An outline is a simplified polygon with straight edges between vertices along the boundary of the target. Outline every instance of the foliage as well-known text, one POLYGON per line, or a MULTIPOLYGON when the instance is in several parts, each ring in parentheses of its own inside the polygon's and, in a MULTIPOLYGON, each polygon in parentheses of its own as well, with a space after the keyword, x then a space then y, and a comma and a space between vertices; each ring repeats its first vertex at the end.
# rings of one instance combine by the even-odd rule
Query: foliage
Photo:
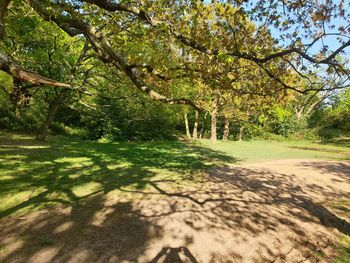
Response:
POLYGON ((276 106, 270 111, 270 115, 271 119, 269 122, 270 128, 271 126, 271 131, 279 135, 288 136, 294 132, 298 130, 298 123, 295 118, 295 116, 290 110, 283 108, 280 106, 276 106))
POLYGON ((329 99, 326 104, 325 104, 316 111, 313 114, 310 119, 310 127, 318 127, 318 133, 323 139, 327 141, 331 140, 336 137, 340 137, 342 135, 347 135, 350 130, 350 93, 350 89, 348 89, 336 94, 329 99))
POLYGON ((176 124, 179 122, 178 117, 170 108, 163 105, 159 105, 149 102, 135 103, 135 99, 131 101, 125 100, 118 103, 108 104, 108 107, 103 107, 100 112, 91 117, 85 117, 83 121, 87 130, 87 139, 95 139, 104 138, 111 141, 126 140, 150 140, 169 139, 173 138, 176 131, 176 124))
MULTIPOLYGON (((245 126, 244 138, 280 139, 280 136, 297 138, 316 139, 312 132, 318 129, 323 137, 332 137, 329 130, 349 131, 349 92, 345 90, 324 101, 325 88, 337 91, 346 86, 343 67, 347 67, 347 60, 342 58, 342 54, 325 47, 316 54, 309 51, 328 36, 315 34, 318 26, 334 15, 330 10, 335 10, 342 14, 339 19, 346 20, 346 11, 342 5, 327 1, 328 10, 318 3, 310 5, 284 3, 283 10, 288 9, 289 22, 280 14, 281 6, 273 0, 269 8, 262 2, 249 7, 243 2, 214 1, 210 2, 194 1, 144 1, 139 5, 129 1, 108 5, 103 1, 67 1, 63 3, 55 1, 25 1, 13 0, 4 10, 5 33, 0 42, 1 52, 10 56, 22 66, 45 76, 70 85, 70 92, 60 101, 61 89, 24 82, 17 76, 0 75, 1 127, 12 130, 35 130, 47 123, 53 133, 74 134, 88 139, 127 140, 137 140, 168 139, 184 130, 183 113, 187 112, 192 123, 194 114, 189 108, 169 107, 156 103, 151 103, 147 99, 174 104, 188 104, 197 110, 201 107, 199 128, 207 135, 210 128, 209 118, 202 120, 206 112, 211 112, 211 99, 213 92, 219 95, 219 120, 228 119, 231 123, 231 138, 235 138, 240 127, 245 126), (302 39, 309 39, 312 45, 305 46, 302 39), (315 108, 319 110, 309 119, 309 115, 315 108), (268 23, 277 29, 271 33, 268 23), (266 18, 265 24, 258 22, 262 17, 266 18), (308 25, 304 27, 302 32, 299 24, 308 25), (277 38, 284 39, 284 43, 278 42, 277 38), (295 41, 286 46, 289 39, 295 41), (323 105, 330 102, 331 108, 323 105), (56 103, 59 109, 54 113, 56 103), (48 118, 53 111, 53 118, 48 118)), ((344 42, 345 28, 338 27, 340 43, 344 42)), ((345 43, 339 50, 345 49, 349 45, 345 43)), ((3 67, 8 74, 12 72, 3 67)))

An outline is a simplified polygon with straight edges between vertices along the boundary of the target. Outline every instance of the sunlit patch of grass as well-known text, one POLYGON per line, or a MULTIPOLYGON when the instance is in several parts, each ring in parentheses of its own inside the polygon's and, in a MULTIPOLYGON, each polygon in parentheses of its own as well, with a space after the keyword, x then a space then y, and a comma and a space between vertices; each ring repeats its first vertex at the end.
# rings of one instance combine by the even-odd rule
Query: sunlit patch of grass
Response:
POLYGON ((16 213, 20 213, 59 204, 73 204, 77 202, 83 202, 85 198, 96 193, 105 194, 112 193, 123 196, 129 190, 154 190, 152 184, 155 179, 157 183, 166 182, 168 188, 175 186, 177 181, 184 185, 189 185, 196 178, 200 178, 202 173, 211 165, 218 162, 234 162, 235 159, 224 154, 199 146, 172 141, 166 142, 133 142, 105 143, 82 141, 65 137, 51 137, 46 143, 39 143, 33 140, 33 136, 2 132, 0 139, 1 162, 0 167, 0 218, 16 213))
POLYGON ((2 211, 8 209, 17 205, 45 191, 45 189, 41 187, 39 188, 33 188, 29 190, 17 191, 14 190, 7 194, 1 195, 1 192, 0 195, 0 201, 1 199, 0 206, 0 211, 2 211))
POLYGON ((63 158, 59 158, 55 159, 55 162, 60 163, 71 163, 73 165, 89 165, 93 164, 93 163, 90 158, 84 157, 61 157, 63 158))
POLYGON ((346 147, 331 145, 320 144, 302 141, 240 141, 219 141, 215 143, 212 143, 208 140, 201 140, 198 144, 207 147, 216 151, 220 151, 230 156, 237 157, 240 161, 249 162, 265 161, 283 159, 320 159, 343 160, 350 160, 350 149, 346 147))
POLYGON ((29 146, 25 145, 21 145, 17 147, 20 147, 18 148, 27 149, 42 149, 49 148, 49 146, 37 145, 33 145, 29 146))
POLYGON ((74 195, 80 198, 81 197, 87 196, 96 192, 102 189, 102 185, 100 183, 94 182, 89 182, 78 185, 72 188, 72 191, 74 195))
POLYGON ((350 261, 350 236, 344 235, 343 234, 340 240, 340 243, 337 249, 338 255, 334 261, 334 263, 349 263, 350 261))
POLYGON ((14 179, 17 177, 13 175, 3 175, 0 177, 0 181, 4 181, 14 179))

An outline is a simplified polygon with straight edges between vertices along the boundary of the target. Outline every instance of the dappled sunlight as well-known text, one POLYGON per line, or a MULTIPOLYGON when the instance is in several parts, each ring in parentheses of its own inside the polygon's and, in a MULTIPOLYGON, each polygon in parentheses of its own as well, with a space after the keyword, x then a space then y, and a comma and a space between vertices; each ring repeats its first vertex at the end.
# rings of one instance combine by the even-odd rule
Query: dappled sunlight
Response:
POLYGON ((72 188, 72 193, 79 198, 81 198, 87 196, 88 196, 99 191, 103 188, 103 185, 99 183, 95 182, 88 182, 76 186, 72 188))
MULTIPOLYGON (((47 257, 44 255, 51 255, 49 262, 54 261, 65 262, 72 261, 95 262, 99 260, 103 261, 112 259, 115 262, 120 262, 124 259, 132 257, 143 251, 144 246, 150 233, 156 233, 156 231, 150 229, 150 225, 134 212, 133 212, 129 203, 119 203, 113 207, 107 208, 103 207, 103 197, 92 198, 85 206, 73 206, 70 210, 60 209, 56 211, 41 213, 37 212, 25 218, 18 224, 12 221, 12 223, 8 222, 6 229, 1 229, 2 236, 21 235, 25 243, 0 256, 0 260, 13 261, 38 262, 38 256, 43 256, 40 262, 46 262, 47 257)), ((5 246, 5 241, 1 241, 1 245, 5 246)))
MULTIPOLYGON (((346 200, 349 196, 349 164, 341 161, 293 160, 270 161, 252 164, 232 165, 236 159, 198 145, 177 143, 128 143, 109 144, 87 143, 73 145, 69 140, 60 143, 53 141, 48 149, 21 149, 23 157, 19 174, 11 171, 12 163, 0 168, 11 173, 5 174, 11 176, 0 185, 1 198, 11 202, 1 207, 0 234, 3 238, 0 242, 0 261, 17 262, 159 262, 249 262, 284 261, 288 262, 326 260, 334 255, 335 238, 339 233, 350 235, 350 223, 347 218, 343 218, 328 204, 335 200, 346 200)), ((9 155, 17 151, 16 144, 12 142, 12 148, 6 148, 9 155)), ((337 209, 348 209, 339 204, 337 209)))
POLYGON ((30 146, 22 145, 24 146, 18 146, 18 148, 29 149, 46 149, 50 147, 48 146, 38 145, 34 145, 30 146))
POLYGON ((107 144, 84 142, 78 143, 62 138, 46 143, 45 147, 38 147, 30 148, 31 144, 36 146, 38 142, 28 141, 26 136, 14 136, 12 139, 1 137, 0 146, 4 153, 3 157, 4 161, 0 167, 1 174, 0 179, 3 183, 0 187, 0 195, 7 200, 0 211, 0 216, 6 216, 26 208, 41 208, 59 203, 64 204, 70 204, 100 193, 105 194, 120 188, 131 189, 144 189, 148 187, 151 179, 164 180, 169 179, 178 180, 184 183, 200 178, 200 174, 208 168, 213 162, 234 161, 234 158, 228 157, 221 153, 198 146, 191 146, 176 142, 169 142, 119 143, 107 144))
MULTIPOLYGON (((18 222, 8 217, 1 220, 6 227, 0 232, 8 241, 11 236, 23 236, 25 243, 0 256, 9 261, 23 261, 35 259, 39 255, 56 255, 50 259, 60 262, 83 260, 87 262, 103 261, 121 262, 168 262, 165 260, 179 260, 173 262, 226 262, 231 260, 239 262, 253 262, 280 261, 295 262, 301 260, 326 260, 333 255, 334 235, 338 232, 350 235, 350 223, 334 214, 323 202, 348 197, 349 191, 336 184, 333 190, 328 188, 327 181, 315 180, 312 183, 304 180, 304 175, 297 170, 306 164, 311 168, 306 176, 333 176, 324 174, 317 166, 317 161, 289 162, 289 166, 295 172, 291 173, 286 169, 286 161, 280 161, 273 167, 281 172, 268 168, 270 163, 247 166, 231 166, 211 168, 208 175, 195 185, 177 188, 178 181, 148 179, 146 188, 131 188, 123 186, 117 191, 100 192, 80 204, 72 205, 69 210, 63 208, 32 213, 18 222)), ((347 169, 341 174, 333 174, 337 177, 350 175, 347 169)), ((330 169, 340 163, 326 162, 330 169)), ((3 242, 2 246, 10 246, 3 242)))

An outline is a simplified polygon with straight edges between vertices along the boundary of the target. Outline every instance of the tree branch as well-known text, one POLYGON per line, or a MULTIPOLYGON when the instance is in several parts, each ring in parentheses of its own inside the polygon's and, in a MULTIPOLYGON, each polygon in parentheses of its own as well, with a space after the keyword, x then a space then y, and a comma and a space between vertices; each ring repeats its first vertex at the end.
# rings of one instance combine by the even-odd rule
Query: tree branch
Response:
POLYGON ((218 55, 220 53, 248 60, 262 64, 274 59, 286 57, 286 55, 297 54, 303 58, 315 64, 325 64, 333 66, 340 66, 337 61, 334 61, 337 55, 343 51, 346 48, 350 46, 350 40, 344 43, 327 57, 322 59, 318 59, 309 55, 300 48, 294 47, 273 53, 264 57, 259 57, 243 52, 237 50, 233 51, 220 51, 217 49, 210 49, 201 44, 196 41, 185 36, 176 30, 170 23, 157 20, 157 19, 152 17, 145 11, 133 5, 113 2, 110 0, 80 0, 83 2, 93 4, 109 12, 118 12, 116 11, 126 12, 135 15, 146 23, 159 28, 160 25, 166 25, 162 28, 169 28, 172 35, 182 43, 208 55, 218 55))
POLYGON ((42 76, 36 73, 22 67, 16 64, 10 57, 5 54, 1 52, 0 53, 0 70, 1 70, 11 75, 15 78, 22 81, 26 81, 37 85, 49 85, 59 87, 70 87, 70 85, 53 80, 42 76))
MULTIPOLYGON (((142 80, 141 73, 137 68, 130 68, 125 59, 122 55, 112 48, 106 36, 100 31, 99 31, 93 26, 84 21, 80 14, 73 9, 69 4, 58 4, 50 3, 55 11, 55 12, 48 10, 42 2, 37 0, 26 0, 27 3, 43 18, 48 21, 53 21, 61 28, 67 32, 67 28, 83 33, 92 46, 97 55, 102 62, 111 64, 125 73, 137 88, 145 93, 153 100, 171 104, 186 104, 191 106, 197 110, 201 111, 202 109, 189 99, 182 98, 178 99, 169 98, 155 91, 142 80), (71 14, 66 16, 56 11, 63 7, 66 7, 65 11, 71 14)), ((109 4, 113 5, 113 3, 109 1, 101 1, 101 3, 109 4)))

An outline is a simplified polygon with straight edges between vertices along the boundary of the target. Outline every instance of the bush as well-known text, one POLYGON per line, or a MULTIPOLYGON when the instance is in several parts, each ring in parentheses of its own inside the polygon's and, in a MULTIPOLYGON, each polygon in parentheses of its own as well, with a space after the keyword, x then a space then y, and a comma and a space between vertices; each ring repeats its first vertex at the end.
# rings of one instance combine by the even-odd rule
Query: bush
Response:
POLYGON ((294 113, 290 110, 277 106, 272 110, 270 111, 271 119, 268 124, 270 131, 273 133, 287 137, 296 132, 302 130, 306 127, 306 123, 302 122, 298 122, 294 113))
POLYGON ((322 141, 327 142, 333 140, 334 138, 341 137, 344 133, 345 132, 339 129, 336 129, 328 127, 323 127, 319 129, 318 133, 322 140, 322 141))
POLYGON ((305 129, 297 131, 289 135, 289 139, 294 140, 314 141, 318 141, 320 140, 320 136, 318 134, 318 130, 316 129, 311 129, 305 128, 305 129))
POLYGON ((49 132, 54 135, 61 135, 73 137, 78 137, 83 139, 87 138, 87 133, 85 129, 83 129, 67 126, 61 123, 54 122, 50 127, 49 132))

